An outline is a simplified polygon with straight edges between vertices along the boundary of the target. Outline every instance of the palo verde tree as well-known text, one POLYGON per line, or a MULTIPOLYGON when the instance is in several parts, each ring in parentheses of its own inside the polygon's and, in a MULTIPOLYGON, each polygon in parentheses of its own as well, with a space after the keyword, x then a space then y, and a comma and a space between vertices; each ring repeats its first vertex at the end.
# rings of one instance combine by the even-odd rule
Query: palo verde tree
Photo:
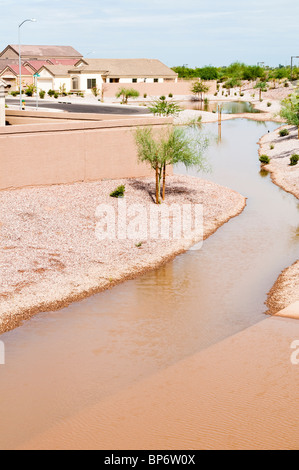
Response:
POLYGON ((280 114, 280 116, 286 120, 288 124, 292 125, 296 125, 298 128, 298 140, 299 138, 299 90, 297 93, 293 93, 291 96, 281 102, 282 106, 280 114))
POLYGON ((172 101, 167 101, 165 96, 161 96, 159 99, 153 100, 150 106, 148 106, 149 111, 155 115, 162 116, 176 116, 181 110, 181 109, 179 105, 176 101, 170 100, 172 101))
POLYGON ((189 132, 185 128, 173 127, 168 127, 154 134, 153 129, 149 127, 137 129, 135 136, 136 143, 138 151, 138 157, 140 162, 145 162, 151 165, 156 174, 156 204, 161 204, 161 186, 163 177, 162 199, 165 200, 166 176, 166 166, 179 163, 183 163, 186 167, 197 166, 201 169, 206 169, 207 165, 203 156, 203 152, 208 145, 208 139, 200 136, 200 134, 194 130, 189 132))
POLYGON ((206 84, 201 81, 196 81, 198 82, 194 82, 191 88, 191 92, 198 97, 201 96, 200 101, 203 101, 203 94, 208 92, 209 90, 209 86, 205 85, 206 84))
POLYGON ((140 93, 136 90, 132 88, 129 89, 125 88, 120 88, 116 94, 116 98, 122 98, 122 104, 127 104, 129 98, 133 98, 134 99, 140 96, 140 93))

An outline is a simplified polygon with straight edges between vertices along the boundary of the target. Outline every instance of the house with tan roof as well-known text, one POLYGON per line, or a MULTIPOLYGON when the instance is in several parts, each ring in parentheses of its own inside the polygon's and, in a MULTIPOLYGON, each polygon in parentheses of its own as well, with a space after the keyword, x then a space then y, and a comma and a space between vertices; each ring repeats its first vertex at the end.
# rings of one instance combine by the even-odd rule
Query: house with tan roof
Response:
MULTIPOLYGON (((77 59, 77 61, 81 58, 83 58, 83 56, 71 46, 51 46, 47 45, 43 46, 39 45, 21 45, 21 58, 24 60, 29 60, 62 59, 77 59)), ((19 45, 8 45, 0 54, 0 59, 19 59, 19 45)))
MULTIPOLYGON (((100 94, 104 84, 134 84, 177 83, 178 75, 171 69, 157 59, 84 59, 80 53, 70 46, 43 46, 21 45, 22 71, 22 85, 25 86, 33 83, 33 75, 38 73, 37 89, 47 92, 51 89, 57 91, 63 89, 67 92, 78 92, 91 93, 93 88, 97 88, 100 94)), ((19 87, 18 78, 19 73, 18 68, 19 51, 17 45, 8 45, 0 54, 0 77, 7 79, 15 91, 19 87)))
POLYGON ((125 84, 177 82, 177 74, 158 60, 150 59, 89 59, 87 60, 81 60, 72 67, 61 65, 44 65, 38 71, 40 77, 38 80, 38 87, 46 91, 50 89, 58 90, 64 85, 67 92, 74 92, 78 91, 89 92, 95 87, 100 91, 104 83, 114 83, 125 84))

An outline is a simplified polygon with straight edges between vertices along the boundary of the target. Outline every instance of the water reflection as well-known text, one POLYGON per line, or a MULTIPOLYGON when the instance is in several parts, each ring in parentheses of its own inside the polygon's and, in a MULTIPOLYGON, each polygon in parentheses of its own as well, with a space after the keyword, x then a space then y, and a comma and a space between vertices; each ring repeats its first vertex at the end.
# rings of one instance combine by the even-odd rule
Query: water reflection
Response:
POLYGON ((232 114, 255 113, 260 113, 260 111, 254 108, 250 102, 245 102, 241 101, 231 102, 202 101, 192 101, 188 102, 182 102, 181 105, 184 109, 190 109, 194 110, 207 111, 211 112, 216 113, 218 105, 221 105, 223 114, 232 114))

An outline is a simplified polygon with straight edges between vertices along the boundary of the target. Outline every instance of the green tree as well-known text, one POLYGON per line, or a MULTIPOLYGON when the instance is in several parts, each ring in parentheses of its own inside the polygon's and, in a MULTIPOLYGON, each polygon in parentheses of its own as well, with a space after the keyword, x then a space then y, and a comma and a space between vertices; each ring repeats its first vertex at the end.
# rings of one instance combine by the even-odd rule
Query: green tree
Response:
POLYGON ((202 81, 196 81, 198 82, 194 82, 191 88, 191 90, 192 94, 196 95, 199 97, 200 94, 201 98, 200 100, 203 101, 203 94, 208 92, 209 90, 209 86, 205 85, 202 81))
POLYGON ((267 90, 267 82, 261 81, 259 81, 254 87, 255 89, 259 89, 259 100, 262 101, 262 92, 266 92, 267 90))
POLYGON ((139 161, 149 163, 155 172, 156 178, 156 204, 161 204, 161 184, 163 179, 162 199, 165 200, 166 176, 166 167, 181 162, 187 167, 196 165, 202 169, 206 169, 205 161, 203 157, 203 152, 206 148, 208 144, 207 138, 201 138, 198 133, 188 134, 186 129, 177 127, 170 127, 154 133, 152 128, 149 127, 145 128, 138 128, 135 135, 139 161))
POLYGON ((296 125, 298 128, 298 140, 299 138, 299 93, 297 92, 298 93, 293 93, 290 97, 282 101, 282 107, 281 109, 280 116, 286 120, 288 124, 292 125, 296 125))
POLYGON ((133 98, 134 99, 140 96, 140 93, 136 90, 132 88, 129 89, 125 88, 120 88, 116 94, 116 98, 118 98, 122 97, 122 104, 127 104, 129 98, 133 98))
POLYGON ((153 100, 150 106, 148 106, 149 111, 155 115, 164 116, 174 116, 178 114, 181 110, 181 109, 178 103, 172 100, 167 102, 166 97, 162 96, 159 99, 155 100, 153 100))

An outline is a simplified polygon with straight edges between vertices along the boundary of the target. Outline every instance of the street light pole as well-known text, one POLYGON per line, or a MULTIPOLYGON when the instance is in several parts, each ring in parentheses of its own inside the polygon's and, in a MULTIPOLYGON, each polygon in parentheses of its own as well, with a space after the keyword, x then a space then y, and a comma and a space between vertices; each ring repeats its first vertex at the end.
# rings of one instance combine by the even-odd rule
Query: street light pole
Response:
POLYGON ((34 19, 26 19, 19 25, 18 30, 18 35, 19 53, 19 83, 20 101, 20 110, 22 110, 22 81, 21 83, 22 77, 22 71, 21 66, 22 68, 21 57, 21 28, 24 23, 29 22, 35 22, 38 20, 34 19))
POLYGON ((292 81, 293 73, 293 59, 295 58, 299 58, 299 56, 291 56, 291 73, 290 78, 292 81))

